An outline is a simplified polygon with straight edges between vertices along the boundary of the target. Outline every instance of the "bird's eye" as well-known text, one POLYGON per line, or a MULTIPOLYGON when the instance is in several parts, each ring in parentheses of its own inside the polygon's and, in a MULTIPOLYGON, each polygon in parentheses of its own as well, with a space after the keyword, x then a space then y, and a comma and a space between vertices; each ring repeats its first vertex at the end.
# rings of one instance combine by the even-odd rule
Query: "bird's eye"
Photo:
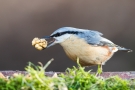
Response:
POLYGON ((57 33, 53 35, 51 36, 53 37, 57 37, 61 35, 61 33, 57 33))
POLYGON ((62 34, 58 33, 57 34, 56 36, 60 36, 62 34))
POLYGON ((63 34, 61 33, 57 33, 56 36, 57 38, 57 36, 61 36, 63 34))

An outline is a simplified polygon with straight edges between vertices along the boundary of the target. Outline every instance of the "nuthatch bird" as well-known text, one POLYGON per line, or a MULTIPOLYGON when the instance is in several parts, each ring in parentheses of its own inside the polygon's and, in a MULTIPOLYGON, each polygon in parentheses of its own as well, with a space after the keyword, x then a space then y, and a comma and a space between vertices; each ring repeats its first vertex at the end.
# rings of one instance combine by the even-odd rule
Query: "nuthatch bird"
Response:
POLYGON ((111 41, 101 36, 103 35, 103 34, 97 31, 91 30, 82 29, 70 27, 62 27, 53 32, 50 36, 46 36, 45 39, 51 38, 53 39, 49 45, 48 44, 47 48, 59 43, 63 48, 68 57, 74 61, 77 61, 77 58, 79 58, 79 63, 83 66, 101 65, 101 66, 105 64, 105 62, 109 60, 112 56, 113 54, 119 50, 125 51, 127 52, 131 52, 132 50, 124 48, 124 47, 119 46, 115 44, 111 41))

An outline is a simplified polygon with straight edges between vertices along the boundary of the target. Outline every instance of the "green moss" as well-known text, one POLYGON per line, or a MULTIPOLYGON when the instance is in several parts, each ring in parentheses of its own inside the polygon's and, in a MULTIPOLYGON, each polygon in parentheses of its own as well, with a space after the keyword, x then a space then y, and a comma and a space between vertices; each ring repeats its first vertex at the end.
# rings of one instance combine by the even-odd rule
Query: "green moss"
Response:
POLYGON ((117 76, 113 76, 106 79, 102 77, 98 76, 94 76, 96 75, 90 73, 90 71, 88 71, 86 72, 84 67, 81 67, 78 63, 78 67, 68 68, 67 67, 66 74, 61 74, 57 76, 57 74, 56 74, 52 77, 51 77, 44 75, 45 71, 45 70, 49 64, 50 64, 52 60, 50 60, 44 67, 41 63, 39 66, 36 66, 31 63, 25 68, 28 73, 28 75, 17 74, 13 76, 8 79, 4 79, 0 78, 0 90, 135 90, 135 80, 124 80, 117 76))

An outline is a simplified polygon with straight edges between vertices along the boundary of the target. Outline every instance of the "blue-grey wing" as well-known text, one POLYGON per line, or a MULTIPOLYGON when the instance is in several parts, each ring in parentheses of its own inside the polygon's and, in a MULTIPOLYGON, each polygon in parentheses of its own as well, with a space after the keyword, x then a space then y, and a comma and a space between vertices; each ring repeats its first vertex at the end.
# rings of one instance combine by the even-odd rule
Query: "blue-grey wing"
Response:
POLYGON ((85 40, 88 44, 97 45, 100 43, 101 39, 103 34, 97 31, 89 30, 90 31, 86 31, 84 32, 79 34, 79 37, 85 39, 85 40))
POLYGON ((105 45, 110 46, 114 46, 114 43, 107 39, 101 36, 103 35, 103 34, 97 31, 91 30, 87 31, 82 33, 80 33, 79 37, 84 38, 82 39, 86 39, 84 40, 89 44, 99 46, 104 46, 105 45))

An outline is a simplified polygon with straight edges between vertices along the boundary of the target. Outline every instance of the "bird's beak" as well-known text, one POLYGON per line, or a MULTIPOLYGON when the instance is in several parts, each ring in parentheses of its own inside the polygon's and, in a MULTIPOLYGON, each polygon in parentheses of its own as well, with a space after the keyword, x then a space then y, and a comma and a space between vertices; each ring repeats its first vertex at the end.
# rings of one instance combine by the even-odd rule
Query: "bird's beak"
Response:
POLYGON ((48 44, 46 48, 48 48, 56 44, 55 42, 55 38, 54 38, 50 36, 44 36, 46 37, 42 37, 48 42, 48 44))

